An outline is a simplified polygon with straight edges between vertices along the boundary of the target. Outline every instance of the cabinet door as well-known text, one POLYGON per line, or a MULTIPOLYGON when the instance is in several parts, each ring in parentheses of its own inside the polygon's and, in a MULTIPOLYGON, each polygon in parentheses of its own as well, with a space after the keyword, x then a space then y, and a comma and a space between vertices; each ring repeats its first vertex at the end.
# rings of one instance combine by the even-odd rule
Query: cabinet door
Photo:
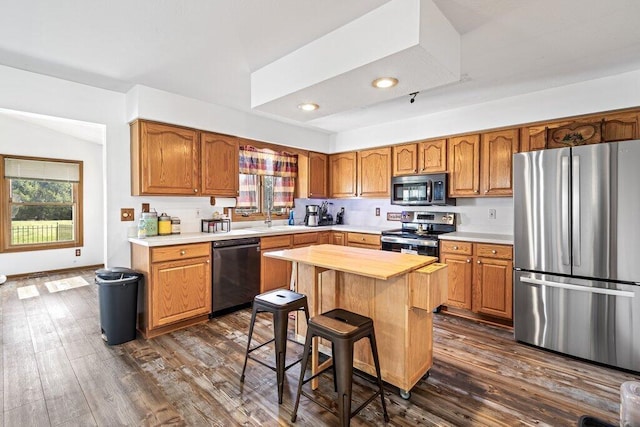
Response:
POLYGON ((602 122, 595 120, 591 122, 564 122, 548 126, 547 144, 547 148, 556 148, 589 144, 596 144, 602 142, 601 130, 602 122))
POLYGON ((472 307, 472 275, 473 271, 472 257, 470 256, 441 253, 440 262, 444 263, 448 265, 448 295, 447 306, 456 307, 470 310, 472 307))
POLYGON ((481 147, 481 156, 482 160, 481 169, 481 194, 488 196, 511 196, 513 192, 512 187, 512 160, 513 156, 518 150, 519 133, 517 129, 512 129, 486 133, 482 134, 481 147))
POLYGON ((418 173, 426 173, 445 172, 447 169, 447 142, 445 138, 440 140, 426 141, 418 143, 418 173))
POLYGON ((237 197, 239 188, 239 162, 238 141, 235 137, 205 132, 201 133, 202 194, 214 196, 237 197))
POLYGON ((280 288, 285 289, 289 289, 292 267, 292 262, 265 257, 263 254, 281 249, 262 250, 261 261, 261 285, 260 289, 261 293, 280 288))
POLYGON ((393 163, 393 176, 415 174, 418 172, 417 159, 417 152, 418 148, 417 144, 404 144, 392 147, 393 163))
POLYGON ((200 164, 198 132, 194 130, 151 122, 137 121, 131 127, 132 195, 168 195, 172 194, 195 195, 199 194, 200 188, 200 164))
POLYGON ((345 233, 343 232, 331 232, 331 244, 344 246, 345 244, 345 233))
POLYGON ((319 233, 318 240, 317 244, 328 244, 330 243, 330 239, 331 233, 332 232, 327 231, 319 233))
POLYGON ((449 175, 449 195, 452 197, 478 196, 479 192, 480 170, 480 140, 479 135, 469 135, 460 137, 450 138, 448 142, 448 152, 447 156, 449 175))
POLYGON ((640 138, 640 135, 638 125, 638 113, 625 113, 606 116, 604 120, 602 132, 602 138, 604 142, 609 142, 631 140, 640 138))
POLYGON ((355 152, 341 153, 329 155, 329 162, 330 198, 344 198, 357 196, 356 189, 356 169, 357 165, 355 152))
POLYGON ((391 176, 391 146, 383 148, 359 151, 357 156, 358 162, 357 184, 358 194, 361 197, 382 198, 386 198, 390 197, 391 176))
POLYGON ((547 128, 543 125, 541 126, 523 127, 521 130, 520 144, 519 151, 522 152, 540 150, 546 149, 547 128))
POLYGON ((309 152, 309 174, 308 193, 310 198, 324 198, 328 197, 327 173, 328 171, 328 155, 320 153, 309 152))
POLYGON ((153 281, 149 287, 149 299, 151 303, 151 319, 150 323, 152 328, 166 325, 196 316, 211 313, 211 266, 209 257, 201 257, 181 260, 156 263, 152 265, 152 274, 153 281))
POLYGON ((484 314, 512 320, 512 295, 513 290, 512 281, 512 260, 507 260, 486 258, 476 257, 473 303, 473 311, 484 314))

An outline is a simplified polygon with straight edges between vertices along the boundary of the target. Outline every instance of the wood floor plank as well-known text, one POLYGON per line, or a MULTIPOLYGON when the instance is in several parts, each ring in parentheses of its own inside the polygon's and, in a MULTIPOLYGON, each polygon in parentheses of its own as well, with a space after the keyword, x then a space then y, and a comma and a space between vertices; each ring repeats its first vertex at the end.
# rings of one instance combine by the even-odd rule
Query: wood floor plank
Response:
POLYGON ((46 311, 38 314, 27 315, 27 320, 32 341, 35 353, 49 350, 49 349, 62 347, 62 343, 60 340, 55 327, 46 311))
POLYGON ((36 356, 45 399, 49 415, 53 425, 58 425, 71 420, 79 418, 91 413, 81 388, 65 352, 63 348, 55 348, 50 350, 39 353, 36 356))
POLYGON ((50 425, 47 409, 44 400, 38 400, 4 412, 4 422, 6 426, 46 426, 50 425))
POLYGON ((29 404, 40 401, 44 402, 44 398, 35 356, 31 341, 22 341, 15 344, 3 344, 3 352, 4 410, 7 411, 29 404))

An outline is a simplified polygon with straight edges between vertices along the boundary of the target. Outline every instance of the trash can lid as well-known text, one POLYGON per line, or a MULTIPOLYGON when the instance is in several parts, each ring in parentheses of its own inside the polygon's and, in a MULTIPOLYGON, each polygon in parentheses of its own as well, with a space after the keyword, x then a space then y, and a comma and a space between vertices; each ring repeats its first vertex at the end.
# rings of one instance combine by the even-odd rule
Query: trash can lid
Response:
POLYGON ((106 268, 98 269, 95 273, 97 277, 102 279, 113 280, 122 278, 127 275, 130 278, 134 277, 139 278, 143 276, 143 274, 132 269, 124 267, 112 267, 110 268, 106 268))

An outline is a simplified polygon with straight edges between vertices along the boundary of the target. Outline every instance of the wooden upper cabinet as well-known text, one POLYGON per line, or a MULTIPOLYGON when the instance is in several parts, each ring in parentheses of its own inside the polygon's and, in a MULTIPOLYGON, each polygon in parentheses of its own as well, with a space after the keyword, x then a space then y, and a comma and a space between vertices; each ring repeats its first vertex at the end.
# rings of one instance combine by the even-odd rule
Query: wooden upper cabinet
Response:
POLYGON ((418 171, 418 144, 413 143, 411 144, 406 144, 394 146, 392 147, 393 169, 393 176, 416 174, 418 171))
POLYGON ((509 129, 501 131, 491 132, 482 134, 481 145, 481 193, 485 196, 509 196, 513 194, 512 183, 512 164, 513 154, 518 152, 519 133, 518 129, 509 129))
POLYGON ((418 144, 418 173, 428 173, 445 172, 447 169, 447 139, 441 139, 439 140, 423 141, 418 144))
POLYGON ((348 152, 344 153, 332 154, 329 157, 329 172, 330 192, 329 197, 334 198, 344 198, 357 196, 356 187, 356 170, 357 166, 356 157, 356 152, 348 152))
POLYGON ((547 135, 547 143, 546 148, 556 148, 589 144, 596 144, 602 142, 601 128, 602 124, 600 120, 594 118, 593 121, 584 122, 578 121, 567 122, 552 124, 548 126, 547 135))
POLYGON ((639 139, 640 137, 640 132, 638 122, 639 120, 637 111, 636 113, 626 113, 609 115, 604 118, 602 129, 602 138, 603 142, 609 142, 639 139))
POLYGON ((195 130, 169 125, 138 120, 131 124, 131 171, 132 195, 200 195, 200 169, 199 132, 195 130))
POLYGON ((201 133, 202 194, 214 196, 237 197, 239 189, 239 145, 236 137, 206 132, 201 133))
POLYGON ((545 124, 540 126, 536 126, 526 127, 521 128, 520 141, 520 147, 519 151, 522 152, 540 150, 546 149, 547 128, 545 124))
POLYGON ((362 197, 381 198, 385 198, 390 197, 391 173, 391 147, 386 147, 382 148, 359 151, 357 157, 358 161, 357 176, 357 182, 358 196, 362 197))
POLYGON ((476 134, 450 138, 448 142, 448 151, 447 156, 449 175, 449 195, 452 197, 461 197, 478 196, 480 187, 480 136, 476 134))
POLYGON ((326 198, 329 196, 328 187, 328 156, 325 154, 313 152, 309 152, 308 190, 308 196, 311 198, 326 198))

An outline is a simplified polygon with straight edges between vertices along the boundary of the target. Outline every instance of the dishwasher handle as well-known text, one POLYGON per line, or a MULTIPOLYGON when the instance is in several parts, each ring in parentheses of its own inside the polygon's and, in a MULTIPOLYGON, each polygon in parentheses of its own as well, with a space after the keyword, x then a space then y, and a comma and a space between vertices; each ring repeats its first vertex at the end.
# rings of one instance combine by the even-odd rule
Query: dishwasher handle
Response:
POLYGON ((234 250, 246 248, 256 248, 257 252, 261 250, 259 244, 247 244, 243 245, 225 246, 215 247, 214 245, 214 251, 230 250, 234 250))

